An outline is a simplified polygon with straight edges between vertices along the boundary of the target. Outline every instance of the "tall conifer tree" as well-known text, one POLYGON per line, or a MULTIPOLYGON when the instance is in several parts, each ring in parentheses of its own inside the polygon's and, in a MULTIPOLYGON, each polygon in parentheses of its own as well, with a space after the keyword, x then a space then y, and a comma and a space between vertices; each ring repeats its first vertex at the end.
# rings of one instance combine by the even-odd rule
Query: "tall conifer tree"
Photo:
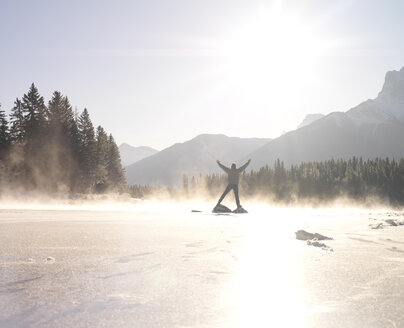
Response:
POLYGON ((23 142, 25 135, 25 125, 24 114, 21 100, 17 98, 16 99, 14 103, 14 106, 11 111, 10 118, 10 138, 12 142, 21 143, 23 142))
POLYGON ((89 115, 87 109, 85 108, 79 118, 77 124, 78 128, 78 132, 80 143, 79 162, 81 173, 81 186, 83 191, 88 191, 93 189, 95 183, 96 167, 96 143, 95 139, 94 128, 89 115))
POLYGON ((7 121, 5 112, 1 109, 1 103, 0 106, 0 160, 3 159, 7 152, 9 147, 10 137, 9 139, 9 134, 8 121, 7 121))
POLYGON ((54 91, 54 92, 51 99, 48 104, 48 108, 47 113, 49 124, 51 129, 59 128, 63 120, 62 119, 62 104, 63 98, 62 94, 58 91, 54 91))
POLYGON ((126 184, 125 180, 124 171, 122 167, 121 162, 119 150, 116 144, 112 135, 110 133, 108 140, 109 145, 108 148, 108 157, 107 164, 108 180, 111 187, 116 190, 123 190, 126 184))
POLYGON ((61 189, 60 188, 72 190, 75 183, 75 178, 78 168, 77 157, 74 152, 73 145, 78 142, 72 139, 77 137, 77 133, 73 133, 72 128, 75 125, 72 108, 67 98, 58 91, 53 92, 52 98, 48 104, 48 109, 47 113, 48 117, 48 137, 46 141, 49 154, 48 158, 49 164, 49 174, 53 176, 53 188, 61 189))
POLYGON ((103 191, 108 187, 107 174, 107 166, 108 156, 109 144, 108 137, 104 130, 101 126, 97 126, 96 149, 96 160, 97 164, 96 177, 96 183, 98 191, 103 191))
POLYGON ((46 112, 47 112, 43 97, 39 94, 38 90, 33 82, 28 92, 29 93, 23 95, 22 102, 22 106, 24 114, 25 124, 26 133, 28 138, 37 138, 43 132, 42 130, 46 124, 46 112))
POLYGON ((49 183, 49 168, 47 143, 46 142, 48 135, 47 130, 46 107, 44 103, 44 98, 40 95, 36 87, 33 82, 28 92, 29 93, 23 95, 22 102, 24 129, 24 173, 23 178, 28 188, 37 188, 47 190, 49 183))

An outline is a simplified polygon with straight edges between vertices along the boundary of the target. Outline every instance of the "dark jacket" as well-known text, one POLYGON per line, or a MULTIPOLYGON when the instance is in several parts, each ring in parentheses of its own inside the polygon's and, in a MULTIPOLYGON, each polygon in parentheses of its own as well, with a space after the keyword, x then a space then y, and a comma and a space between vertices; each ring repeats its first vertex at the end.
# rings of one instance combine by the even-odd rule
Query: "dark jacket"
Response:
POLYGON ((241 173, 246 169, 250 162, 251 161, 249 161, 239 168, 234 168, 234 169, 226 167, 219 162, 218 161, 218 165, 228 174, 228 184, 237 185, 238 186, 240 173, 241 173))

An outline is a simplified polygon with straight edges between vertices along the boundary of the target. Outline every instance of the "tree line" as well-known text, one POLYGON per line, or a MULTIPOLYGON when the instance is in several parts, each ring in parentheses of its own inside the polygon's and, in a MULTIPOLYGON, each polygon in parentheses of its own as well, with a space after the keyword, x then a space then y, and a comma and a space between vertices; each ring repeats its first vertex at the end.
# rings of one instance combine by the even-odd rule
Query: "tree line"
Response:
POLYGON ((100 125, 94 130, 87 108, 80 113, 74 112, 67 96, 62 95, 59 91, 55 91, 47 105, 33 82, 27 93, 16 99, 8 119, 4 110, 0 106, 0 193, 12 190, 19 192, 74 193, 87 193, 111 191, 122 191, 126 186, 123 169, 121 163, 119 151, 112 135, 107 133, 100 125))
POLYGON ((354 157, 347 160, 340 159, 317 162, 305 162, 287 169, 280 160, 275 161, 273 167, 266 166, 257 171, 246 174, 242 185, 247 194, 271 194, 275 200, 287 201, 316 199, 322 201, 333 200, 342 197, 358 200, 374 197, 394 203, 404 204, 404 158, 398 161, 387 158, 378 158, 365 160, 354 157))
MULTIPOLYGON (((240 183, 240 191, 244 197, 254 197, 287 203, 303 201, 332 201, 342 197, 360 201, 376 197, 381 200, 400 205, 404 204, 404 158, 398 161, 385 158, 378 158, 365 160, 354 157, 347 160, 342 159, 317 162, 306 162, 286 168, 281 160, 276 160, 272 167, 268 165, 254 171, 243 173, 240 183)), ((171 195, 189 195, 190 197, 202 195, 207 195, 212 198, 218 198, 227 184, 227 176, 223 174, 209 174, 196 177, 183 176, 181 188, 168 190, 171 195)), ((145 197, 150 193, 161 190, 161 188, 142 186, 130 186, 130 192, 136 197, 145 197)))

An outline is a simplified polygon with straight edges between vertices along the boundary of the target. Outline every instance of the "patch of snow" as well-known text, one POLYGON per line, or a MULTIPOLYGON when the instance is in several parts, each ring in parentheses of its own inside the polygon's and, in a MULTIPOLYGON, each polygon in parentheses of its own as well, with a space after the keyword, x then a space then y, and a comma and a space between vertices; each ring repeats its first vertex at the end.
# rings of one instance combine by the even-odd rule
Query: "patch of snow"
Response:
POLYGON ((355 125, 360 126, 364 124, 371 124, 376 125, 384 123, 389 123, 393 121, 398 120, 404 123, 404 67, 399 71, 393 71, 387 72, 382 90, 375 99, 370 99, 351 109, 346 113, 355 125))

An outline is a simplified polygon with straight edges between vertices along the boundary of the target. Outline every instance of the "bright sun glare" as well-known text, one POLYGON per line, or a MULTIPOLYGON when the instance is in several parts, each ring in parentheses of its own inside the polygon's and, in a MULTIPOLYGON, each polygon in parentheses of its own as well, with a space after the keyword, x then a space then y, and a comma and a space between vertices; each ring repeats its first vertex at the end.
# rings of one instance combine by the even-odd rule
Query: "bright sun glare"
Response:
POLYGON ((246 95, 253 97, 258 94, 266 93, 270 90, 277 92, 271 96, 276 97, 280 104, 292 91, 295 97, 307 91, 304 86, 308 84, 312 76, 316 59, 326 51, 327 46, 326 42, 314 33, 313 29, 296 14, 283 11, 282 7, 278 5, 268 10, 263 12, 248 25, 237 31, 234 37, 224 43, 225 51, 231 59, 228 69, 232 81, 242 81, 246 95))

